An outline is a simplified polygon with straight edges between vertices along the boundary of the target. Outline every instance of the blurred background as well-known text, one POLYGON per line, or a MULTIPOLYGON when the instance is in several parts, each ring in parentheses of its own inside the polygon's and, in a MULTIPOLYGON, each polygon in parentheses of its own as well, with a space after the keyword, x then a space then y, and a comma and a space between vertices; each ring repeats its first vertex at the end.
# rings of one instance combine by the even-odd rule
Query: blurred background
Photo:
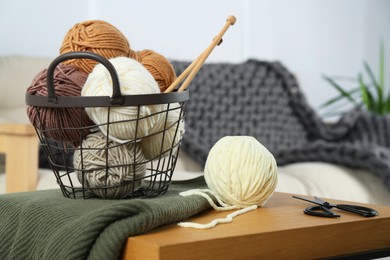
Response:
MULTIPOLYGON (((229 14, 237 16, 237 22, 225 35, 223 44, 214 50, 207 62, 242 62, 248 59, 255 59, 282 62, 297 78, 310 104, 316 109, 324 102, 338 93, 323 79, 322 75, 356 77, 358 73, 364 71, 363 60, 371 64, 374 72, 378 71, 380 42, 384 42, 386 61, 390 61, 390 0, 242 0, 199 0, 195 1, 183 0, 109 0, 69 0, 65 1, 53 0, 0 0, 0 55, 21 55, 51 57, 57 57, 65 33, 77 22, 93 19, 105 20, 120 29, 128 39, 133 50, 152 49, 171 59, 191 61, 204 50, 222 27, 229 14)), ((390 82, 390 64, 386 63, 386 85, 390 82)))

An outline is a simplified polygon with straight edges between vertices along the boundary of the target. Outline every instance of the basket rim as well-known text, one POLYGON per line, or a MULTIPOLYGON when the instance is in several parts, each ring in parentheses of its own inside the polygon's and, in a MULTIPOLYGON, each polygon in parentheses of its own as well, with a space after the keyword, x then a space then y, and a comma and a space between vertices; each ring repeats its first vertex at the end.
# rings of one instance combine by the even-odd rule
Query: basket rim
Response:
POLYGON ((173 103, 187 101, 189 100, 189 91, 177 91, 169 93, 157 93, 133 95, 122 95, 118 76, 115 68, 108 59, 98 54, 91 52, 82 52, 71 52, 65 53, 59 56, 52 61, 47 70, 47 82, 46 87, 48 92, 47 96, 39 96, 26 93, 25 101, 26 105, 40 107, 62 108, 83 107, 108 107, 131 106, 136 106, 173 103), (57 96, 55 92, 54 75, 55 68, 63 61, 71 59, 79 59, 77 58, 91 59, 100 63, 109 71, 112 82, 113 91, 112 96, 57 96))
POLYGON ((64 108, 81 107, 107 107, 130 106, 137 106, 159 104, 164 104, 188 101, 189 99, 189 90, 179 92, 163 93, 148 94, 130 95, 122 95, 123 103, 119 104, 112 102, 112 97, 108 96, 57 96, 55 101, 51 100, 48 96, 39 96, 26 93, 25 100, 26 105, 40 107, 64 108))

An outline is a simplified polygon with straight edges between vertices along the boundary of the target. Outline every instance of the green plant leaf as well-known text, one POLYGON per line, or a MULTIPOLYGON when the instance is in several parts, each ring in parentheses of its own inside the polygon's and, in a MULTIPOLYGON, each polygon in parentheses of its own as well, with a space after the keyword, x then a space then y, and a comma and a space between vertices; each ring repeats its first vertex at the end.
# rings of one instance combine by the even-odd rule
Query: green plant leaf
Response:
POLYGON ((359 74, 358 78, 360 86, 361 96, 362 94, 362 99, 365 105, 368 110, 371 110, 371 106, 372 106, 370 95, 368 90, 364 83, 362 74, 359 74))
POLYGON ((332 98, 323 104, 322 104, 320 108, 332 106, 333 109, 338 108, 333 104, 339 104, 343 101, 350 102, 357 107, 360 103, 365 106, 368 111, 382 115, 390 112, 390 94, 385 87, 385 54, 383 41, 382 39, 380 47, 379 68, 378 77, 375 76, 369 64, 364 60, 364 72, 368 74, 368 80, 366 83, 363 78, 363 74, 358 74, 358 92, 355 89, 351 91, 346 91, 338 82, 336 77, 331 78, 326 76, 322 77, 336 89, 340 95, 332 98), (355 94, 359 92, 359 97, 355 94))
POLYGON ((375 87, 376 88, 380 88, 380 86, 376 79, 375 78, 375 77, 371 69, 371 68, 367 62, 368 61, 364 61, 364 66, 366 71, 372 82, 375 87))
MULTIPOLYGON (((385 92, 385 76, 384 72, 385 68, 385 56, 383 40, 381 40, 380 53, 380 62, 379 71, 380 69, 379 75, 380 87, 382 91, 383 95, 385 92)), ((388 112, 388 111, 386 108, 386 103, 388 100, 389 99, 385 100, 385 97, 381 99, 382 107, 381 111, 382 113, 380 114, 384 114, 388 112)))
POLYGON ((369 102, 370 106, 366 108, 368 109, 366 110, 372 111, 370 112, 378 113, 377 107, 374 99, 373 96, 369 90, 367 90, 367 95, 369 102))
POLYGON ((378 83, 371 69, 371 68, 365 60, 364 65, 364 66, 368 75, 369 75, 371 81, 376 90, 377 95, 377 99, 375 103, 379 110, 381 110, 383 106, 384 101, 383 98, 383 88, 378 83))
MULTIPOLYGON (((327 107, 335 103, 340 101, 345 100, 345 96, 343 95, 339 95, 332 98, 319 106, 320 109, 323 108, 327 107)), ((359 93, 360 89, 360 87, 357 87, 347 92, 348 95, 352 97, 353 94, 359 93)))
POLYGON ((390 113, 390 94, 387 98, 386 104, 385 107, 385 113, 390 113))
MULTIPOLYGON (((342 99, 338 102, 336 102, 326 107, 320 108, 319 109, 319 113, 320 113, 322 117, 331 117, 341 115, 351 110, 351 108, 352 104, 347 100, 345 99, 346 98, 342 99)), ((359 106, 363 105, 361 103, 363 102, 359 102, 359 106)))
POLYGON ((355 99, 346 91, 331 78, 325 75, 323 77, 326 81, 337 89, 341 95, 347 99, 355 105, 358 105, 355 99))
POLYGON ((384 51, 384 47, 383 40, 381 41, 380 54, 380 64, 379 68, 380 68, 379 76, 380 84, 380 88, 382 89, 382 93, 384 90, 384 82, 385 78, 384 71, 385 67, 384 62, 385 56, 384 51))

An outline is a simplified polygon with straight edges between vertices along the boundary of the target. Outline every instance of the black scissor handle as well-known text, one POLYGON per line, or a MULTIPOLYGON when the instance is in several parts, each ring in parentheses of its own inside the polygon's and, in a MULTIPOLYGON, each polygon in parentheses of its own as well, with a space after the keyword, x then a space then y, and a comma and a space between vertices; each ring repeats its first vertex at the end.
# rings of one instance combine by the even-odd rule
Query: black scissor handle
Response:
POLYGON ((378 216, 378 212, 375 210, 371 208, 361 206, 344 204, 338 204, 333 206, 339 209, 353 213, 358 214, 365 217, 371 217, 378 216))
POLYGON ((333 218, 340 217, 340 215, 336 214, 327 208, 322 206, 313 206, 304 209, 304 213, 309 215, 322 217, 333 218))

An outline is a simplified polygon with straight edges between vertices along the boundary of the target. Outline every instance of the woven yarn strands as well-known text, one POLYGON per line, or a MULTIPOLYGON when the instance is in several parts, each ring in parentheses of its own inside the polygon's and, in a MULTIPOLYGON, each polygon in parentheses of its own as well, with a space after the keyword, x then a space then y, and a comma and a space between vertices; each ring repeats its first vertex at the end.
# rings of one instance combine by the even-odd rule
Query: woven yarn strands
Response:
POLYGON ((162 113, 162 120, 160 120, 160 123, 155 125, 152 131, 154 134, 144 138, 141 141, 141 146, 146 159, 157 159, 160 155, 163 157, 168 156, 172 149, 172 154, 175 154, 178 148, 179 143, 183 136, 185 132, 185 124, 183 118, 183 113, 179 104, 170 104, 168 109, 168 105, 165 105, 167 112, 162 113))
MULTIPOLYGON (((131 52, 129 43, 125 36, 115 27, 108 22, 97 20, 90 20, 75 24, 65 35, 60 51, 60 54, 77 51, 84 51, 96 53, 108 59, 118 57, 130 57, 134 58, 135 52, 131 52)), ((90 73, 96 64, 96 61, 87 59, 73 59, 63 62, 66 64, 71 64, 79 68, 85 72, 90 73)))
POLYGON ((220 223, 232 222, 233 218, 239 215, 255 209, 259 206, 264 206, 275 190, 277 182, 277 165, 274 157, 263 145, 254 138, 249 136, 225 136, 218 141, 211 149, 207 158, 204 174, 209 190, 191 190, 181 193, 182 196, 197 195, 205 197, 215 210, 226 210, 239 209, 223 219, 217 219, 207 224, 189 223, 187 222, 179 223, 180 226, 196 228, 200 229, 211 228, 220 223), (213 195, 221 206, 217 206, 208 194, 213 195))
POLYGON ((162 55, 154 51, 150 50, 144 50, 136 52, 137 58, 140 63, 149 71, 157 82, 159 86, 161 92, 163 92, 173 83, 176 78, 176 75, 173 67, 168 60, 162 55))
POLYGON ((141 180, 145 173, 144 157, 140 147, 137 143, 119 144, 112 141, 107 141, 107 137, 100 132, 89 135, 82 143, 79 149, 75 150, 74 159, 74 165, 79 181, 93 193, 98 196, 105 199, 118 199, 123 198, 137 190, 142 182, 141 180))
MULTIPOLYGON (((109 136, 110 139, 120 143, 122 143, 133 140, 135 138, 139 138, 149 135, 152 128, 162 120, 162 114, 157 112, 162 111, 163 105, 147 105, 138 107, 139 106, 102 107, 94 107, 86 108, 86 111, 89 116, 100 128, 103 133, 109 136), (110 118, 109 125, 107 121, 108 113, 110 118)), ((150 73, 138 62, 132 59, 123 57, 110 59, 110 60, 117 72, 119 79, 121 91, 122 95, 131 95, 160 93, 160 89, 150 73)), ((103 65, 98 64, 90 74, 82 90, 82 96, 112 96, 113 90, 110 74, 103 65)))
POLYGON ((65 197, 81 198, 88 199, 92 193, 101 198, 129 198, 158 196, 166 191, 171 180, 178 154, 178 150, 184 130, 184 109, 188 100, 188 95, 177 95, 161 94, 176 78, 173 67, 165 57, 152 50, 135 51, 131 49, 128 40, 117 28, 107 22, 98 20, 91 20, 78 23, 68 30, 60 47, 60 56, 53 60, 49 68, 56 66, 54 78, 55 94, 60 98, 47 98, 48 92, 52 95, 52 90, 47 91, 46 70, 34 80, 34 85, 29 88, 26 101, 30 106, 28 110, 29 118, 36 128, 44 152, 65 197), (147 185, 138 190, 142 179, 148 179, 147 185), (111 74, 119 79, 119 84, 111 78, 111 74), (145 177, 146 163, 150 175, 145 177), (143 152, 147 153, 148 159, 146 162, 143 152), (107 65, 108 60, 116 71, 107 65), (118 99, 112 100, 113 92, 118 99), (140 145, 145 139, 144 148, 140 145), (75 74, 80 73, 82 80, 75 74), (173 104, 179 100, 181 104, 173 104), (81 182, 81 189, 77 179, 81 182))
POLYGON ((226 136, 218 141, 209 152, 205 167, 205 179, 208 186, 213 191, 226 203, 230 205, 235 205, 241 208, 253 205, 264 206, 268 199, 272 194, 276 186, 277 180, 277 167, 276 162, 272 154, 259 142, 254 137, 240 136, 226 136))
MULTIPOLYGON (((89 129, 85 127, 93 125, 93 123, 86 114, 84 108, 58 108, 27 106, 27 114, 32 124, 39 129, 45 131, 45 135, 58 141, 68 142, 76 147, 84 137, 89 134, 89 129)), ((57 96, 80 96, 82 88, 87 78, 87 74, 70 65, 59 64, 56 68, 53 75, 55 92, 57 96)), ((45 69, 39 73, 38 73, 27 90, 28 94, 40 96, 48 96, 47 85, 47 69, 45 69)))

